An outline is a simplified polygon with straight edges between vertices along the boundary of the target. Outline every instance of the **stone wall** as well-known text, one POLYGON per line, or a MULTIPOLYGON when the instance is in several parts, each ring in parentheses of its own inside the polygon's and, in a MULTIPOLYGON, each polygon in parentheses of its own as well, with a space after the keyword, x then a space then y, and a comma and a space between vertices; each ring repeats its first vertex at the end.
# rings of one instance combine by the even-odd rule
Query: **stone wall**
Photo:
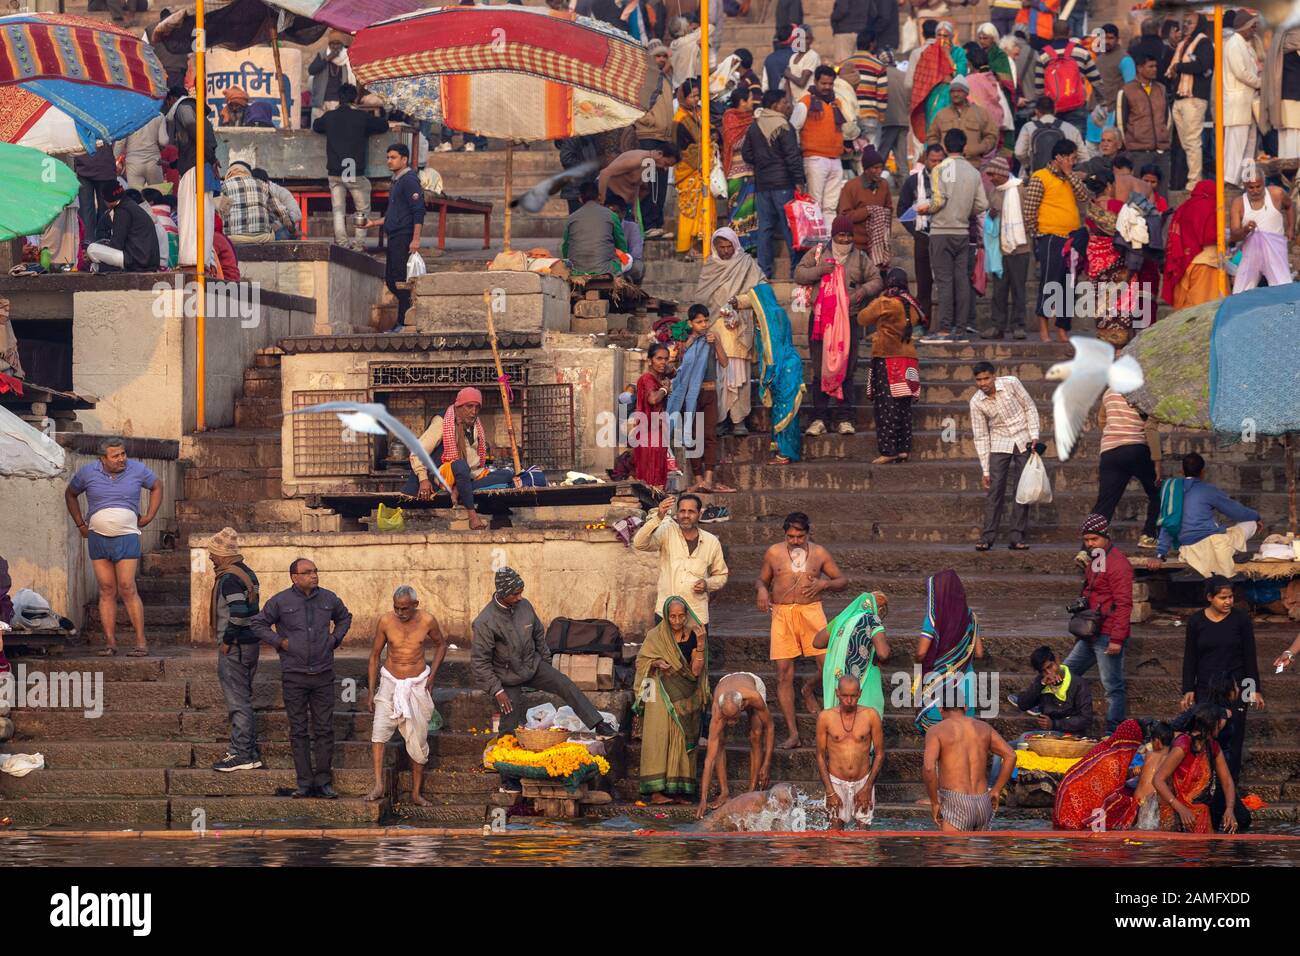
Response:
MULTIPOLYGON (((8 561, 14 592, 28 586, 47 598, 56 612, 73 620, 78 627, 83 626, 85 604, 96 596, 97 590, 85 543, 66 511, 64 493, 68 482, 79 467, 96 460, 94 455, 68 451, 62 476, 51 479, 0 477, 0 500, 5 518, 0 522, 0 553, 8 561)), ((163 532, 174 529, 174 502, 181 480, 179 463, 174 459, 141 457, 141 461, 156 473, 164 484, 164 498, 155 521, 143 531, 142 547, 145 552, 158 549, 163 532)), ((141 510, 146 506, 147 494, 141 494, 141 510)))
MULTIPOLYGON (((195 318, 184 316, 188 293, 160 275, 157 287, 96 292, 76 292, 73 297, 73 379, 75 392, 96 396, 97 408, 78 413, 86 431, 177 440, 195 429, 197 421, 197 338, 195 318)), ((242 394, 243 374, 259 348, 271 346, 287 335, 309 333, 313 325, 313 303, 305 298, 260 290, 257 309, 222 317, 211 307, 205 325, 205 423, 208 428, 233 425, 235 400, 242 394)))
POLYGON ((246 281, 259 283, 262 288, 314 300, 316 309, 311 333, 319 335, 344 334, 370 331, 371 307, 379 303, 385 292, 383 264, 370 257, 326 242, 247 244, 240 249, 241 277, 246 281))
MULTIPOLYGON (((263 601, 289 586, 287 568, 296 557, 310 557, 320 570, 320 585, 338 594, 354 616, 348 643, 366 646, 372 640, 377 616, 391 609, 391 596, 397 586, 410 583, 418 592, 422 608, 433 613, 450 639, 464 648, 468 644, 472 620, 492 596, 494 569, 507 564, 519 572, 526 583, 525 593, 544 623, 557 616, 612 619, 630 638, 645 632, 654 620, 658 557, 626 548, 610 531, 509 529, 496 531, 415 533, 245 534, 239 538, 244 559, 259 577, 263 601)), ((190 544, 197 552, 191 566, 203 568, 191 575, 191 633, 194 644, 210 643, 208 602, 213 584, 211 564, 202 548, 208 539, 192 537, 190 544)))
MULTIPOLYGON (((234 160, 243 160, 253 167, 265 169, 272 181, 318 179, 323 187, 326 176, 326 159, 325 136, 308 130, 289 130, 224 127, 218 130, 217 155, 223 166, 234 160)), ((369 137, 365 174, 373 179, 389 180, 392 176, 385 163, 386 149, 392 142, 401 141, 411 145, 412 129, 396 125, 386 134, 376 134, 369 137)))
POLYGON ((443 271, 417 277, 412 284, 412 320, 418 331, 437 334, 468 332, 481 333, 487 331, 485 293, 491 294, 493 305, 493 322, 497 332, 538 332, 545 330, 568 332, 570 328, 569 284, 564 279, 532 272, 494 271, 471 272, 443 271))

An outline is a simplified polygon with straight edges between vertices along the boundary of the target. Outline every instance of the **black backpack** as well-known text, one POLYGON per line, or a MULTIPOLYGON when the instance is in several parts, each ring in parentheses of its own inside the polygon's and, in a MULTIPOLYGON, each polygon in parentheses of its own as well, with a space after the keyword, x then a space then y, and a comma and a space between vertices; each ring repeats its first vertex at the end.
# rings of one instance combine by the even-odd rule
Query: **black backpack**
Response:
POLYGON ((546 634, 547 644, 552 653, 579 654, 596 654, 621 661, 623 652, 623 636, 620 628, 612 622, 604 619, 573 619, 558 617, 551 621, 546 634))
POLYGON ((1035 120, 1036 128, 1031 135, 1029 152, 1030 156, 1030 174, 1049 165, 1052 158, 1052 151, 1056 144, 1065 138, 1062 121, 1058 118, 1054 118, 1051 123, 1045 124, 1035 120))

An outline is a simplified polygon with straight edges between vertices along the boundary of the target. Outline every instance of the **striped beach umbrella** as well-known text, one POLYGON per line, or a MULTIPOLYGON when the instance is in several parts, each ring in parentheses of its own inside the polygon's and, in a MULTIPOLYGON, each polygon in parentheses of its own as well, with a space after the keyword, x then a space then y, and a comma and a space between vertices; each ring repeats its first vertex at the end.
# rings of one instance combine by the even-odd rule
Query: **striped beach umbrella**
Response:
POLYGON ((122 139, 156 117, 165 91, 164 72, 151 48, 143 39, 104 21, 71 15, 33 13, 0 17, 0 141, 30 147, 48 153, 64 154, 94 151, 97 142, 107 143, 122 139))

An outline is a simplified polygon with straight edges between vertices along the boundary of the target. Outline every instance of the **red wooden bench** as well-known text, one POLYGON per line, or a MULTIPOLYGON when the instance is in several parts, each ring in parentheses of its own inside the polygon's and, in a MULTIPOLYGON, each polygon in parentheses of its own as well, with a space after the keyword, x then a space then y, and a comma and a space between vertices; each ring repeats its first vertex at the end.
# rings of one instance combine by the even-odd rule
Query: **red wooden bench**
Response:
MULTIPOLYGON (((441 196, 426 198, 426 210, 438 212, 437 248, 445 249, 447 215, 482 215, 484 224, 484 249, 489 248, 491 239, 491 219, 492 205, 463 198, 441 196)), ((307 220, 310 202, 314 200, 330 204, 331 197, 328 189, 322 190, 314 186, 288 186, 289 191, 297 198, 304 224, 307 220)), ((386 209, 389 189, 376 187, 371 192, 372 212, 376 200, 382 200, 386 209)), ((380 247, 384 246, 382 230, 380 236, 380 247)))

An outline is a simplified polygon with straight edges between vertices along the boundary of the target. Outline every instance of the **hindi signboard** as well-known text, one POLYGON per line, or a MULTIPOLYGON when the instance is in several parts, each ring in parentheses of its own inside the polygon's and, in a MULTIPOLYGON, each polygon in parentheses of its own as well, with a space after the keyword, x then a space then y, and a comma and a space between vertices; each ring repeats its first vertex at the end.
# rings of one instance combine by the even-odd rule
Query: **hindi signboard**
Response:
MULTIPOLYGON (((236 50, 215 49, 208 52, 206 59, 207 102, 219 113, 226 105, 227 92, 233 88, 242 88, 248 95, 250 104, 264 102, 269 106, 274 126, 283 128, 280 92, 275 69, 274 52, 270 46, 262 46, 236 50)), ((286 92, 291 114, 287 128, 299 128, 301 94, 302 54, 298 48, 281 46, 280 56, 285 82, 286 92)))

